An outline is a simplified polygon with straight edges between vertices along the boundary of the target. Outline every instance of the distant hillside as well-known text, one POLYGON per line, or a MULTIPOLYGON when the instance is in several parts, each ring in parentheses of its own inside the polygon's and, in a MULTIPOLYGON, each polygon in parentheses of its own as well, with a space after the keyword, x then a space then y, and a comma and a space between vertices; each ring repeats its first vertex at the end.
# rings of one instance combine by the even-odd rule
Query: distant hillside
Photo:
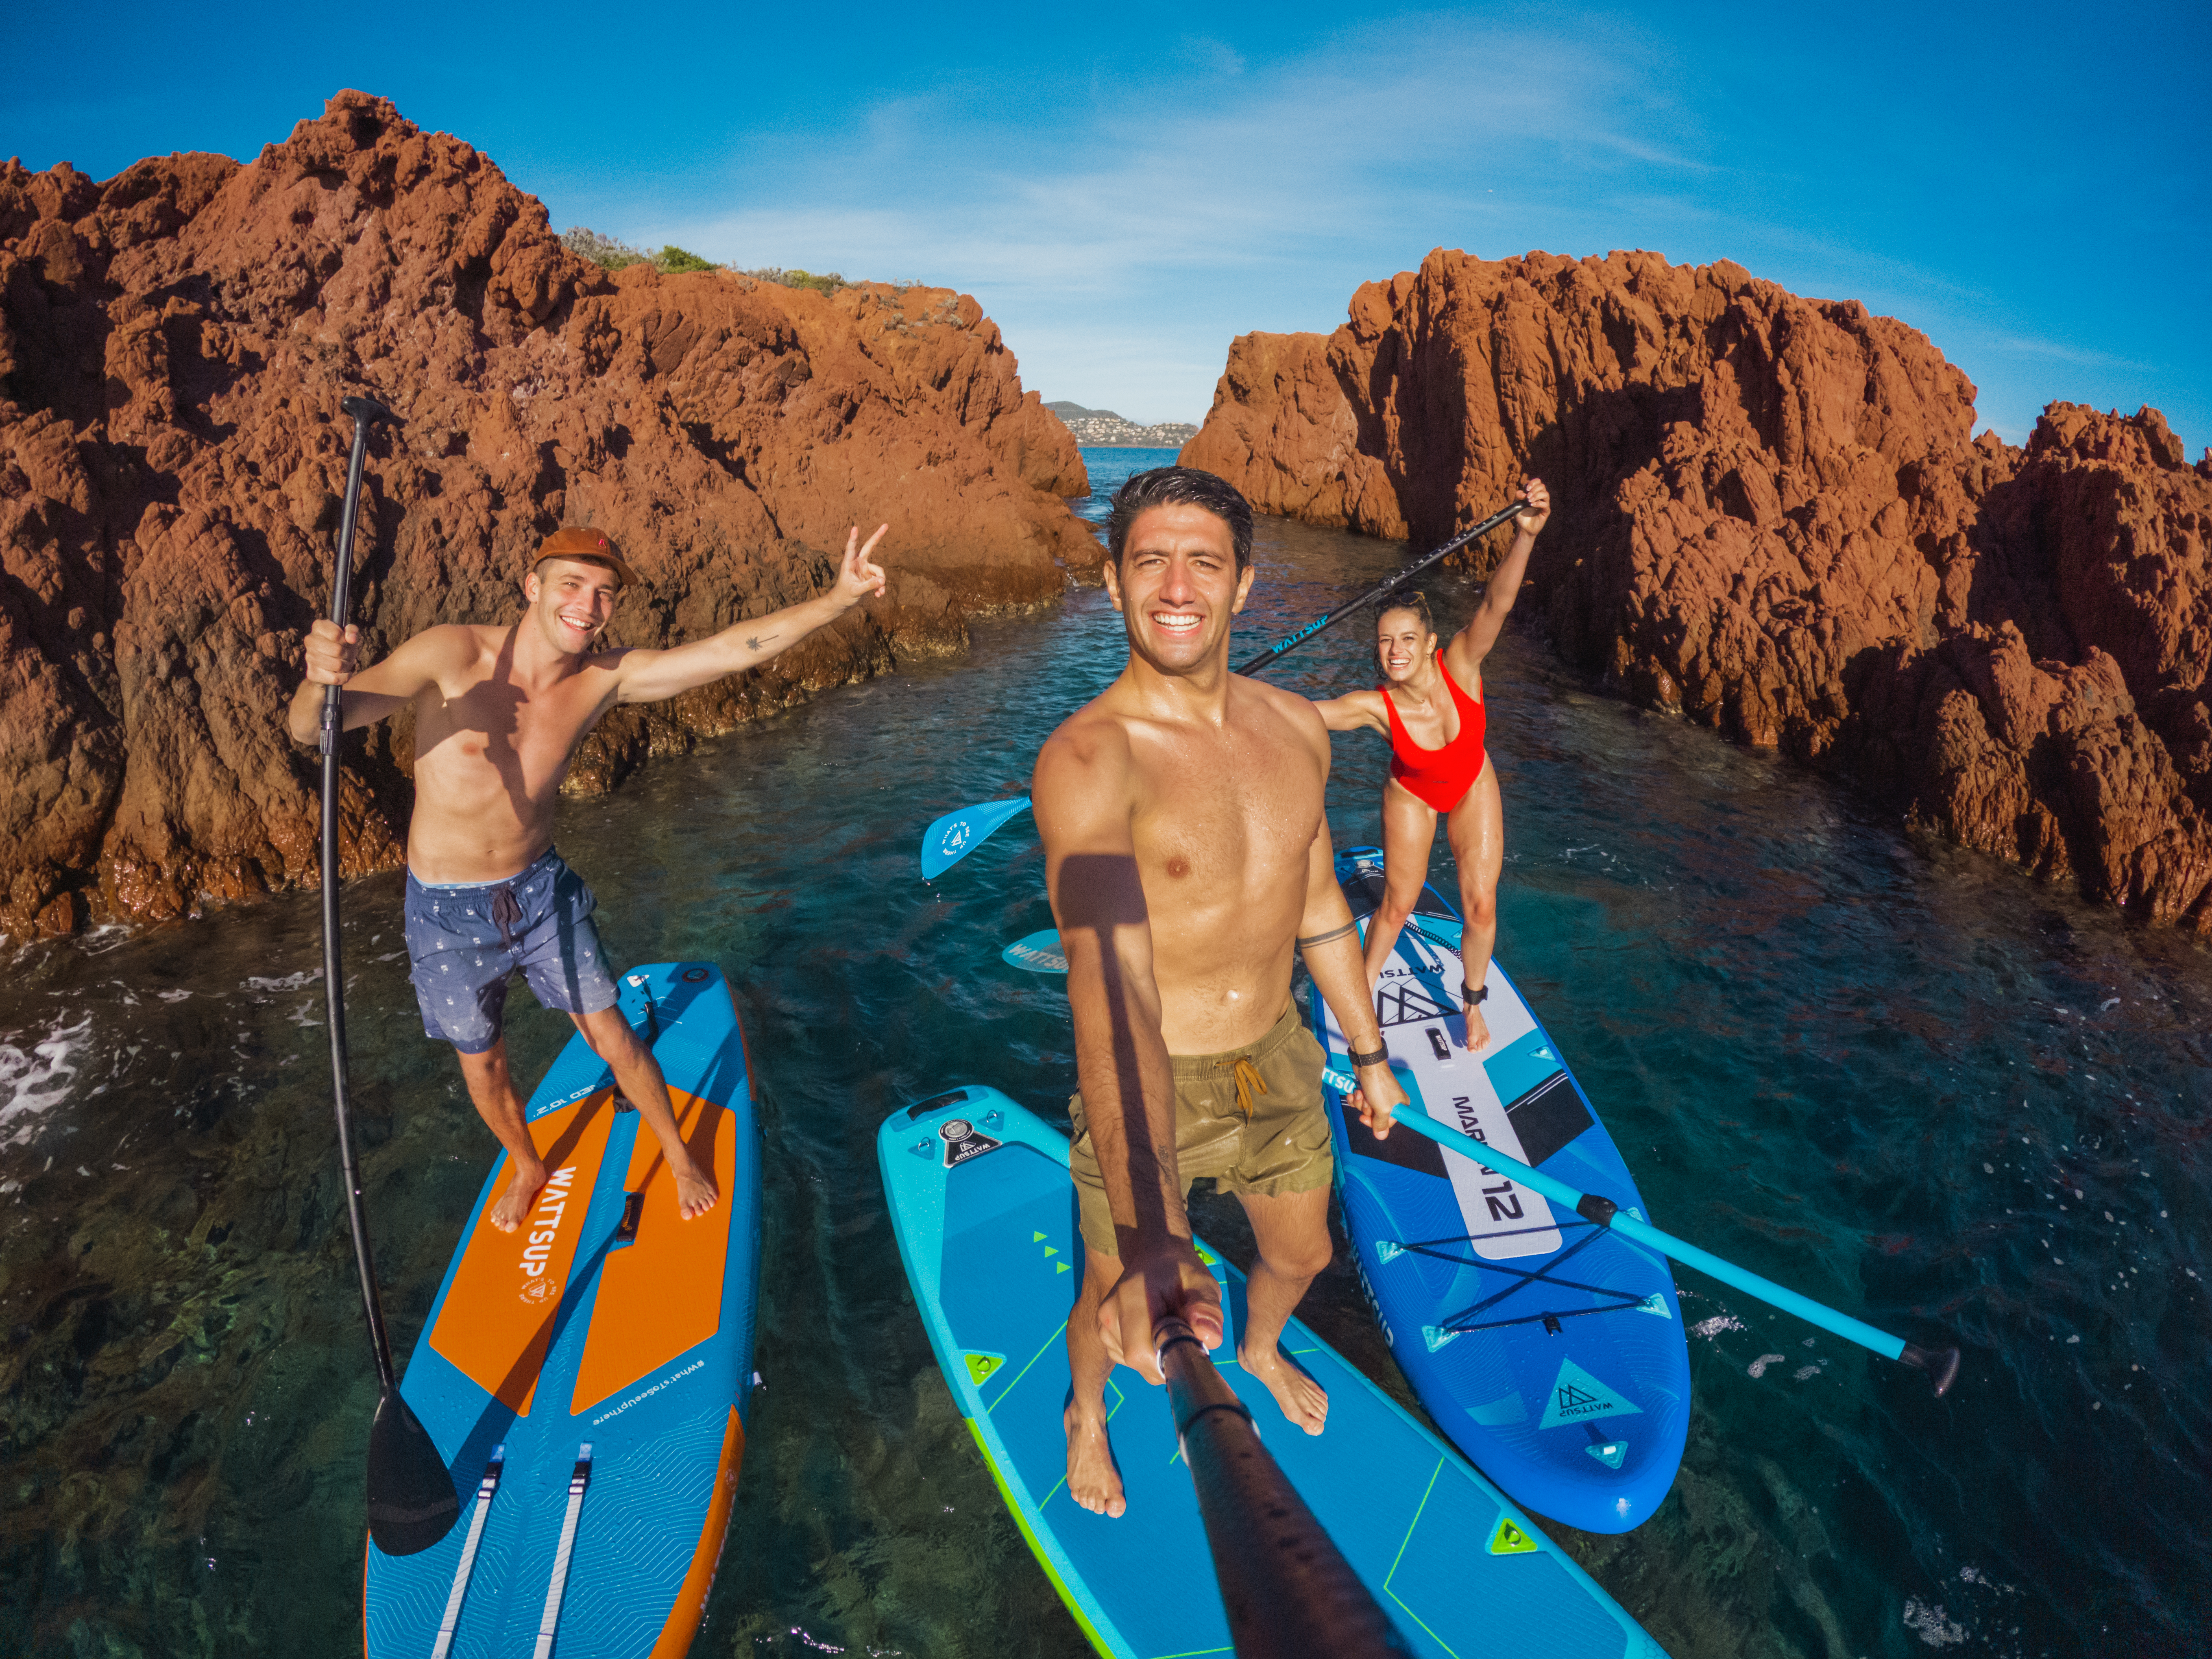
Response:
POLYGON ((1063 421, 1080 445, 1109 447, 1179 447, 1197 434, 1199 427, 1190 423, 1168 422, 1140 427, 1110 410, 1091 409, 1070 401, 1048 402, 1043 406, 1063 421))

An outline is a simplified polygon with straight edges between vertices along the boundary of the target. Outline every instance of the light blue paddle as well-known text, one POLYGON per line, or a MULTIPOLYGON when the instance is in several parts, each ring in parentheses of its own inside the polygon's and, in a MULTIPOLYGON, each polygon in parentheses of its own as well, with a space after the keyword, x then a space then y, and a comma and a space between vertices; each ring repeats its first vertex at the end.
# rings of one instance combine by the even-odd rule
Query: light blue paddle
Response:
POLYGON ((975 848, 1006 822, 1031 805, 1029 797, 988 802, 957 809, 934 820, 926 830, 921 841, 921 867, 924 880, 932 880, 975 848))
MULTIPOLYGON (((1947 1392, 1957 1376, 1961 1358, 1958 1348, 1923 1349, 1763 1278, 1624 1212, 1601 1195, 1583 1193, 1464 1133, 1408 1108, 1395 1113, 1395 1123, 1456 1152, 1493 1172, 1508 1176, 1553 1202, 1571 1209, 1587 1220, 1709 1275, 1887 1358, 1911 1364, 1929 1374, 1938 1397, 1947 1392)), ((1323 1070, 1323 1082, 1348 1098, 1358 1085, 1355 1077, 1332 1066, 1323 1070)))
POLYGON ((1039 974, 1066 974, 1069 969, 1056 927, 1041 930, 1009 945, 1002 952, 1002 959, 1012 966, 1039 974))

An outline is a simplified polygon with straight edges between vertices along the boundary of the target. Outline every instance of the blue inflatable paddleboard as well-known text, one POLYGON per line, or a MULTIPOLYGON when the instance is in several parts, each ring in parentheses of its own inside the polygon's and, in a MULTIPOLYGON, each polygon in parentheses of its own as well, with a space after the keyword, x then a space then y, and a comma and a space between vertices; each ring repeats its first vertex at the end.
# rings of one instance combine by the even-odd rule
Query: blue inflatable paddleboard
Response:
MULTIPOLYGON (((1378 1141, 1327 1091, 1334 1135, 1339 1196, 1360 1273, 1400 1365, 1433 1419, 1484 1472, 1527 1508, 1588 1532, 1625 1532, 1646 1520, 1670 1490, 1685 1443, 1691 1405, 1686 1342, 1671 1274, 1663 1259, 1410 1132, 1378 1141)), ((1377 989, 1377 1013, 1401 1082, 1420 1110, 1643 1219, 1650 1219, 1626 1166, 1553 1042, 1493 957, 1483 1008, 1492 1041, 1480 1055, 1462 1048, 1460 917, 1426 885, 1377 989)), ((1337 858, 1337 875, 1363 931, 1383 894, 1383 857, 1376 848, 1353 848, 1337 858)), ((1341 1066, 1348 1048, 1333 1014, 1314 996, 1315 1034, 1341 1066)))
MULTIPOLYGON (((1063 1411, 1070 1384, 1064 1329, 1083 1272, 1066 1136, 994 1089, 971 1085, 939 1093, 893 1115, 878 1131, 878 1152, 899 1249, 943 1374, 1018 1525, 1070 1611, 1099 1653, 1130 1659, 1229 1653, 1230 1636, 1189 1474, 1181 1463, 1164 1393, 1118 1368, 1107 1383, 1110 1431, 1129 1508, 1117 1519, 1084 1510, 1066 1493, 1063 1411)), ((1222 1284, 1230 1336, 1212 1357, 1222 1375, 1248 1403, 1267 1447, 1418 1654, 1431 1659, 1514 1653, 1560 1659, 1650 1659, 1662 1650, 1591 1578, 1446 1445, 1294 1319, 1283 1342, 1330 1395, 1327 1431, 1312 1437, 1288 1425, 1266 1387, 1236 1365, 1234 1333, 1243 1320, 1244 1280, 1200 1242, 1200 1251, 1222 1284)))
POLYGON ((686 1652, 699 1623, 726 1532, 744 1443, 757 1297, 761 1164, 748 1060, 729 986, 709 963, 659 963, 623 975, 620 1007, 658 1057, 694 1161, 712 1170, 720 1201, 704 1216, 684 1221, 659 1144, 580 1036, 562 1049, 528 1103, 529 1130, 552 1176, 520 1232, 492 1229, 484 1212, 509 1179, 504 1154, 486 1182, 407 1369, 401 1392, 450 1464, 464 1510, 446 1540, 422 1553, 393 1558, 368 1545, 364 1621, 368 1659, 672 1659, 686 1652))

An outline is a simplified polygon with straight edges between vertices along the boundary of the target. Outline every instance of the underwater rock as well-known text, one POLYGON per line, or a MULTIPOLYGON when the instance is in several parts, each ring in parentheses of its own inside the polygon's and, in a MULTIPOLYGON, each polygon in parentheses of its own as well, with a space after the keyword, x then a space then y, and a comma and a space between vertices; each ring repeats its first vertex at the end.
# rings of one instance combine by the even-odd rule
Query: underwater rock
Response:
MULTIPOLYGON (((611 274, 563 249, 539 204, 465 142, 416 129, 385 100, 348 91, 248 165, 201 154, 144 160, 102 185, 72 169, 0 167, 0 933, 65 933, 95 915, 155 919, 315 878, 316 768, 280 726, 304 630, 325 608, 351 430, 340 398, 367 391, 406 419, 374 439, 364 487, 354 613, 378 652, 432 623, 511 619, 527 550, 563 521, 605 529, 650 585, 627 596, 611 635, 623 644, 667 644, 807 597, 830 580, 848 525, 890 521, 889 595, 760 670, 603 726, 580 753, 571 787, 602 790, 645 758, 914 656, 957 648, 971 615, 1045 601, 1098 562, 1097 543, 1060 497, 1088 489, 1073 440, 1019 383, 1014 359, 973 299, 944 289, 859 283, 825 295, 714 270, 665 276, 647 264, 611 274)), ((349 874, 398 860, 410 805, 410 728, 374 732, 346 768, 343 866, 349 874)))
MULTIPOLYGON (((1914 822, 2146 915, 2212 932, 2212 455, 2192 467, 2155 410, 2125 417, 2054 403, 2024 450, 1972 433, 1975 388, 1923 335, 1856 302, 1802 299, 1729 263, 1679 268, 1649 252, 1484 261, 1437 249, 1416 270, 1361 287, 1334 335, 1246 335, 1233 343, 1206 424, 1182 456, 1239 484, 1263 510, 1429 544, 1502 505, 1528 471, 1551 484, 1556 513, 1532 563, 1523 606, 1542 614, 1564 653, 1632 698, 1854 779, 1914 822)), ((1468 561, 1486 569, 1506 546, 1496 534, 1468 561)))

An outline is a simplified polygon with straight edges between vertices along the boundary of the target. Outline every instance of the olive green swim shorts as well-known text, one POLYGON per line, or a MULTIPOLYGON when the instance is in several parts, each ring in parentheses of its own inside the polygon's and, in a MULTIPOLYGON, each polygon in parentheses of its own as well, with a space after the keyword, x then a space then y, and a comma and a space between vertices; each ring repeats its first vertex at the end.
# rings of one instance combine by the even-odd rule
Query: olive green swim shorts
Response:
MULTIPOLYGON (((1193 1179, 1212 1177, 1220 1191, 1275 1197, 1325 1187, 1334 1174, 1330 1128, 1322 1100, 1321 1075, 1325 1056, 1291 1002, 1272 1028, 1255 1042, 1228 1054, 1172 1057, 1178 1162, 1186 1194, 1193 1179)), ((1119 1246, 1079 1092, 1068 1102, 1072 1124, 1071 1169, 1078 1190, 1080 1231, 1091 1252, 1117 1256, 1119 1246)))

